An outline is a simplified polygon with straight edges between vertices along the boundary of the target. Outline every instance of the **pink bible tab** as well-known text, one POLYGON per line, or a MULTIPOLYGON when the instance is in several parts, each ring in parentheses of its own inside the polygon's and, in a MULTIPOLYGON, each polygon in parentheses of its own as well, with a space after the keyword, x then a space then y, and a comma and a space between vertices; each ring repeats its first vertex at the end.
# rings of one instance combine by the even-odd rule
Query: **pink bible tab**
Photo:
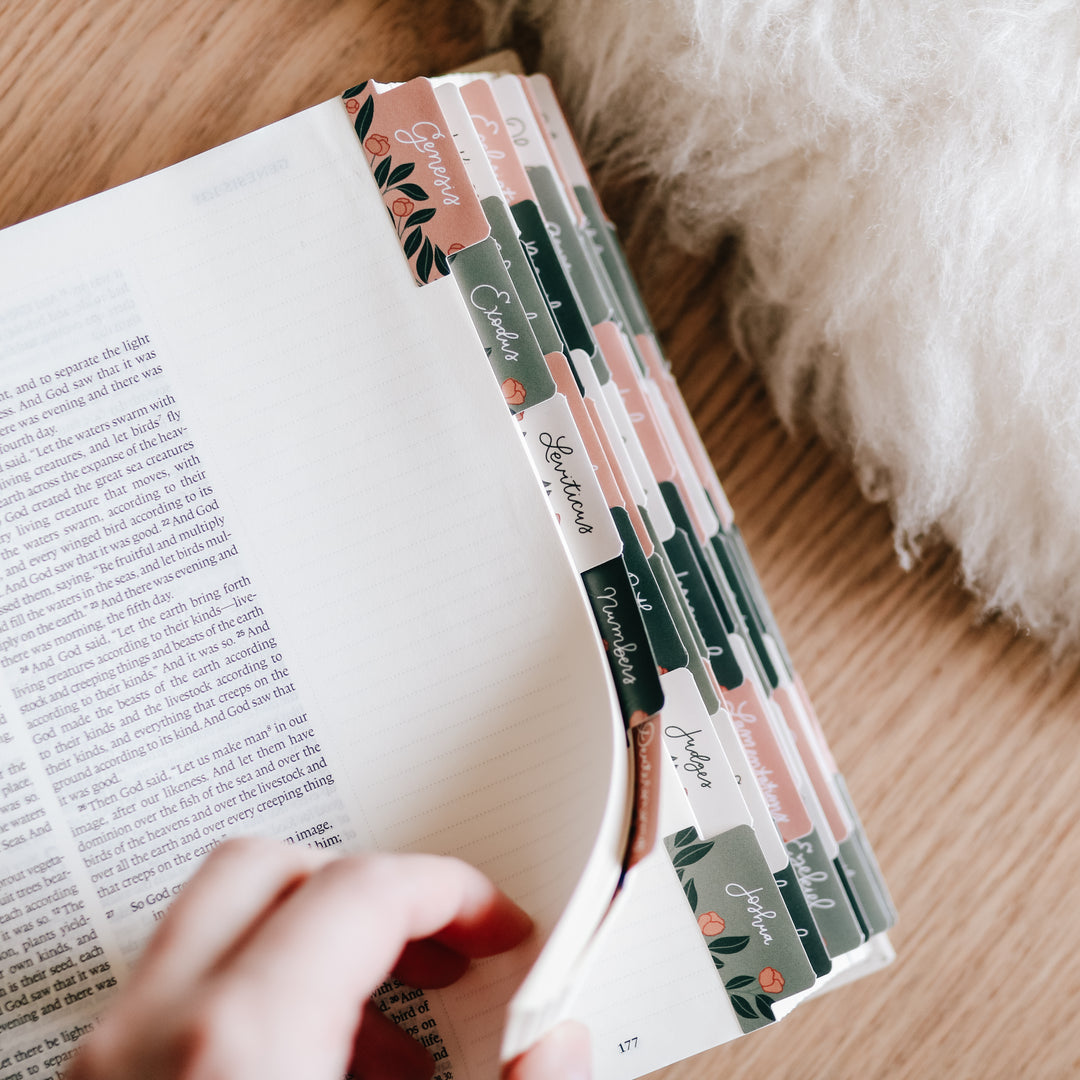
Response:
POLYGON ((708 494, 724 530, 729 530, 734 522, 734 515, 688 407, 674 379, 663 360, 651 335, 639 334, 634 338, 652 377, 663 395, 677 429, 682 438, 699 480, 708 494))
POLYGON ((476 80, 462 87, 461 92, 482 145, 507 203, 512 206, 524 200, 538 201, 517 152, 494 94, 486 81, 476 80))
POLYGON ((449 256, 488 237, 489 226, 429 80, 419 78, 382 90, 369 80, 345 92, 342 100, 415 280, 422 285, 450 275, 449 256))
POLYGON ((547 366, 556 384, 557 389, 566 399, 572 416, 580 434, 609 508, 625 507, 623 496, 614 474, 607 454, 599 438, 594 419, 587 410, 568 362, 561 353, 548 353, 546 357, 547 366))
POLYGON ((806 835, 812 830, 813 824, 789 768, 779 741, 770 724, 766 705, 752 680, 746 679, 740 687, 723 690, 723 699, 774 821, 785 843, 806 835))
POLYGON ((676 466, 651 404, 643 390, 637 365, 623 344, 620 330, 612 322, 604 322, 593 328, 596 339, 625 405, 647 459, 657 481, 674 481, 676 477, 676 466))
POLYGON ((657 838, 660 809, 660 775, 662 764, 661 754, 665 753, 661 736, 661 718, 659 713, 648 717, 639 712, 630 718, 630 731, 634 769, 634 807, 625 868, 630 869, 653 850, 657 838))
POLYGON ((846 816, 835 799, 827 777, 815 752, 816 741, 809 727, 809 722, 804 720, 793 699, 793 691, 783 686, 773 690, 773 699, 779 706, 787 723, 812 785, 824 812, 830 829, 837 843, 844 841, 850 832, 846 816))
POLYGON ((580 227, 587 222, 553 136, 543 109, 528 78, 524 76, 518 76, 525 96, 533 112, 550 158, 557 174, 576 223, 580 227))
MULTIPOLYGON (((627 513, 645 557, 649 558, 654 552, 652 541, 639 508, 634 501, 622 467, 611 441, 612 435, 607 431, 595 402, 589 398, 584 398, 584 404, 610 466, 611 471, 621 496, 621 504, 627 513)), ((614 437, 619 437, 617 432, 614 437)))

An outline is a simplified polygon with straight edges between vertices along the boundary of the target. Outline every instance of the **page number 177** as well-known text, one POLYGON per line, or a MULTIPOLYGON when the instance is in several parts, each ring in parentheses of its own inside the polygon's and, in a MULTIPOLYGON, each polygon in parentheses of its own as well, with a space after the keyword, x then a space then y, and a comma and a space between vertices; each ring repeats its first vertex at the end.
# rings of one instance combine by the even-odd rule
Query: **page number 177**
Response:
POLYGON ((638 1037, 634 1036, 618 1044, 618 1046, 620 1053, 626 1053, 636 1048, 638 1043, 638 1037))

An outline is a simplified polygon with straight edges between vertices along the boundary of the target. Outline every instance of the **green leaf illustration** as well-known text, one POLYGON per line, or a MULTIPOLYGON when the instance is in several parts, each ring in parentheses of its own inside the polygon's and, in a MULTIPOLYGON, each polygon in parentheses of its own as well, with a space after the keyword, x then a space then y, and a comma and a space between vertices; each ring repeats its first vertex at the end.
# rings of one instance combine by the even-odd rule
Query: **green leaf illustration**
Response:
POLYGON ((391 157, 388 155, 380 162, 374 171, 374 177, 379 188, 382 189, 386 184, 387 178, 391 168, 391 157))
POLYGON ((445 254, 438 245, 434 245, 434 264, 437 271, 443 276, 448 276, 450 272, 450 268, 445 254))
POLYGON ((405 228, 410 228, 413 226, 423 224, 435 216, 436 208, 423 208, 412 213, 405 222, 405 228))
POLYGON ((367 79, 359 84, 348 89, 342 93, 341 98, 345 99, 356 96, 363 91, 367 84, 367 79))
POLYGON ((357 115, 354 125, 358 137, 362 144, 366 137, 370 128, 373 119, 374 111, 374 98, 369 96, 361 106, 357 115))
POLYGON ((416 260, 416 272, 422 283, 427 283, 429 279, 433 262, 433 255, 432 246, 430 240, 425 238, 422 246, 416 260))
POLYGON ((712 955, 712 959, 714 966, 717 971, 721 970, 724 966, 724 961, 720 960, 718 956, 712 955))
POLYGON ((402 194, 412 199, 421 201, 428 199, 428 195, 425 190, 413 183, 400 184, 397 188, 402 194))
POLYGON ((770 1021, 776 1021, 771 1006, 774 1000, 762 994, 757 994, 754 999, 759 1011, 764 1018, 770 1021))
POLYGON ((710 941, 708 947, 713 953, 727 954, 731 954, 739 952, 746 948, 750 938, 746 936, 738 936, 736 937, 720 937, 710 941))
POLYGON ((705 857, 713 849, 714 843, 710 841, 708 842, 695 844, 685 847, 674 855, 672 862, 675 867, 681 867, 690 865, 705 857))
POLYGON ((388 183, 391 187, 406 179, 413 171, 415 167, 414 163, 407 162, 394 169, 389 178, 388 183))
POLYGON ((402 246, 406 258, 411 258, 416 252, 420 246, 423 234, 420 228, 416 226, 406 237, 402 246))
POLYGON ((694 880, 691 877, 684 885, 684 891, 688 902, 692 910, 696 913, 696 909, 698 901, 698 894, 694 880))
POLYGON ((725 987, 729 992, 740 989, 755 983, 755 977, 748 975, 740 975, 734 977, 725 984, 725 987))
POLYGON ((698 839, 698 835, 697 830, 692 826, 677 833, 673 838, 673 842, 676 847, 682 847, 698 839))
POLYGON ((731 995, 730 1000, 736 1012, 745 1019, 751 1019, 756 1020, 757 1016, 751 1004, 745 999, 739 995, 731 995))

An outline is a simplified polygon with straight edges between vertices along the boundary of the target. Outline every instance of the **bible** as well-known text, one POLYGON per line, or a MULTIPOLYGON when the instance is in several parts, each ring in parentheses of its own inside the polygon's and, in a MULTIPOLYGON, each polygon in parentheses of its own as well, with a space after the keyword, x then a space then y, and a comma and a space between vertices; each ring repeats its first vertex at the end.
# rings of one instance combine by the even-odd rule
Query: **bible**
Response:
POLYGON ((364 81, 341 96, 163 171, 3 231, 0 255, 0 1078, 57 1077, 201 857, 225 837, 258 832, 343 853, 371 848, 455 854, 479 866, 536 918, 539 934, 526 948, 479 963, 452 989, 428 992, 388 981, 374 995, 380 1008, 430 1050, 442 1080, 483 1078, 566 1015, 590 1024, 597 1077, 630 1078, 775 1022, 803 999, 888 963, 892 903, 724 498, 547 80, 505 72, 461 74, 393 86, 364 81))

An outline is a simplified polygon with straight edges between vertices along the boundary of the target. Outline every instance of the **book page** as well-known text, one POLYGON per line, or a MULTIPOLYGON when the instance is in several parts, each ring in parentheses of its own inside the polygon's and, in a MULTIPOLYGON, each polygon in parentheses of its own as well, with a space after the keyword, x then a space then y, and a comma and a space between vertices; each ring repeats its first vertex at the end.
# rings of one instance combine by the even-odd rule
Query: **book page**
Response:
MULTIPOLYGON (((702 937, 670 858, 661 844, 635 866, 591 950, 586 964, 576 983, 567 1008, 568 1014, 586 1024, 592 1034, 593 1071, 597 1080, 630 1080, 740 1036, 742 1031, 702 937)), ((693 823, 671 760, 666 758, 661 773, 660 835, 667 835, 693 823)))
POLYGON ((493 1074, 506 1005, 544 942, 570 966, 606 905, 618 875, 626 808, 626 748, 605 660, 576 575, 451 278, 417 289, 340 103, 331 102, 163 172, 0 234, 0 792, 0 1042, 12 1062, 55 1077, 199 858, 223 837, 257 831, 344 852, 370 847, 455 853, 482 867, 538 920, 533 947, 481 964, 458 988, 430 998, 386 984, 379 1004, 434 1052, 442 1080, 493 1074))

